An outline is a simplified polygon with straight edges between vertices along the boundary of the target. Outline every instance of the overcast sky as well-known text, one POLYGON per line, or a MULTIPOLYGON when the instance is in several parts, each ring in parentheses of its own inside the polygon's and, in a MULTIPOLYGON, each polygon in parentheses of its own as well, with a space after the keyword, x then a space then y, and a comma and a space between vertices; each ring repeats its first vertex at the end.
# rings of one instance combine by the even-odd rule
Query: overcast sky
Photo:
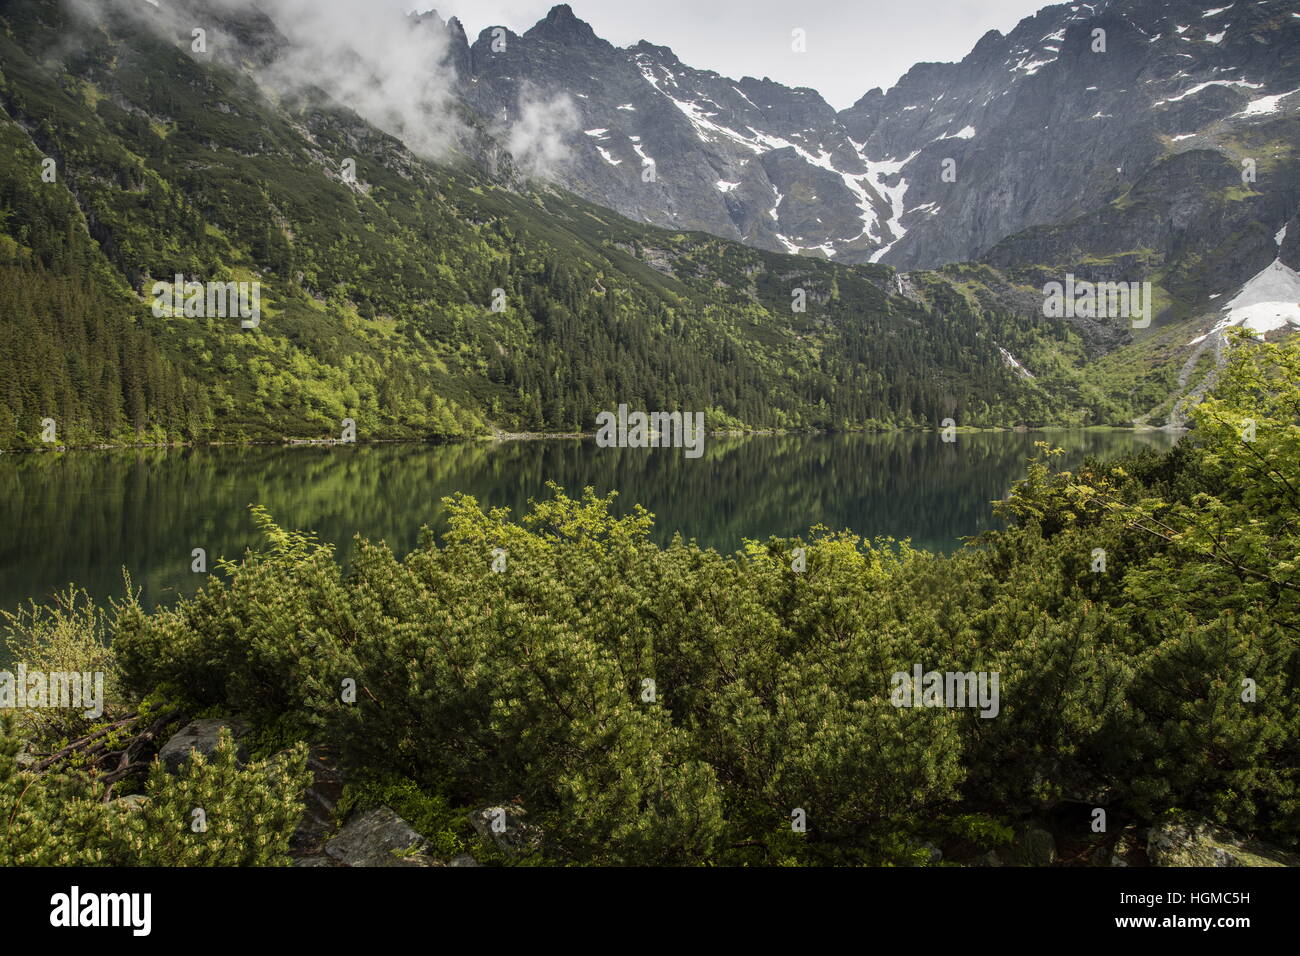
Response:
MULTIPOLYGON (((642 39, 671 47, 684 63, 731 77, 765 76, 789 86, 812 86, 836 109, 846 108, 872 87, 890 88, 911 65, 920 61, 953 61, 961 59, 989 28, 1006 33, 1021 19, 1048 5, 1047 0, 570 0, 575 14, 592 25, 598 35, 618 46, 628 46, 642 39), (791 33, 796 27, 806 31, 807 53, 791 51, 791 33)), ((384 0, 407 9, 436 9, 444 17, 459 16, 472 42, 482 28, 501 24, 520 34, 545 16, 554 0, 384 0)))

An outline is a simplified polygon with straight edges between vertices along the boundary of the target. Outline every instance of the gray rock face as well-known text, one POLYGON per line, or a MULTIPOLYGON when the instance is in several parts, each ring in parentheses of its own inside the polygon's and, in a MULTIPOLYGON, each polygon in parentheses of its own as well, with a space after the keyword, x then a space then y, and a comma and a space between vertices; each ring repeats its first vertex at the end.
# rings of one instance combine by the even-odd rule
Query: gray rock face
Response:
MULTIPOLYGON (((1164 160, 1201 149, 1226 177, 1239 175, 1242 137, 1293 142, 1300 95, 1271 104, 1262 99, 1300 88, 1300 22, 1285 4, 1224 4, 1216 0, 1115 0, 1105 5, 1058 4, 1025 18, 1006 36, 991 30, 960 63, 918 63, 889 91, 872 90, 838 113, 815 92, 748 77, 736 80, 683 64, 669 48, 645 42, 624 49, 604 41, 565 4, 522 35, 506 31, 504 49, 493 49, 494 27, 470 43, 458 22, 430 24, 446 30, 463 100, 504 135, 536 103, 564 102, 569 122, 554 124, 564 157, 545 172, 572 191, 633 218, 676 229, 700 229, 769 250, 831 256, 841 262, 883 261, 906 269, 980 257, 1004 239, 1036 226, 1093 216, 1084 250, 1097 238, 1108 251, 1179 249, 1192 237, 1220 237, 1205 220, 1207 196, 1221 185, 1206 179, 1131 217, 1095 218, 1159 177, 1164 160)), ((1292 211, 1283 211, 1289 163, 1260 173, 1272 183, 1234 206, 1233 214, 1276 230, 1292 211)), ((1050 261, 1023 247, 1012 259, 1050 261)))
POLYGON ((290 841, 291 854, 299 858, 318 853, 323 843, 335 830, 335 810, 342 793, 346 778, 338 764, 337 755, 329 748, 320 744, 313 744, 308 753, 308 766, 314 778, 304 794, 304 814, 290 841))
POLYGON ((1254 867, 1300 866, 1300 855, 1289 853, 1266 842, 1248 838, 1225 828, 1197 819, 1164 820, 1150 829, 1147 851, 1151 865, 1170 867, 1204 866, 1217 867, 1249 866, 1254 867))
POLYGON ((213 718, 194 721, 184 727, 165 743, 159 753, 159 759, 170 773, 178 773, 194 751, 208 757, 216 751, 220 732, 224 728, 229 728, 238 747, 239 759, 246 760, 248 756, 238 741, 248 732, 248 725, 239 719, 213 718))
POLYGON ((486 28, 465 52, 458 27, 448 26, 453 61, 461 71, 461 96, 476 112, 505 133, 539 103, 561 103, 570 122, 553 130, 562 141, 562 160, 539 171, 580 195, 638 220, 681 229, 698 229, 774 251, 804 250, 819 256, 835 250, 863 261, 894 236, 887 222, 890 204, 877 181, 889 172, 870 168, 829 105, 815 92, 748 77, 736 80, 683 64, 669 48, 646 42, 620 49, 601 39, 564 4, 523 35, 506 32, 504 49, 494 49, 494 28, 486 28))
POLYGON ((444 867, 449 865, 422 853, 418 853, 405 856, 399 856, 390 863, 381 865, 397 867, 416 867, 421 868, 444 867))
POLYGON ((540 847, 544 833, 538 828, 523 821, 527 811, 520 807, 490 806, 471 812, 470 820, 475 830, 481 837, 491 840, 500 849, 508 855, 520 855, 534 850, 540 847))
POLYGON ((357 867, 408 866, 431 865, 409 857, 422 852, 427 842, 403 819, 388 807, 380 807, 353 817, 325 846, 325 853, 340 865, 357 867))

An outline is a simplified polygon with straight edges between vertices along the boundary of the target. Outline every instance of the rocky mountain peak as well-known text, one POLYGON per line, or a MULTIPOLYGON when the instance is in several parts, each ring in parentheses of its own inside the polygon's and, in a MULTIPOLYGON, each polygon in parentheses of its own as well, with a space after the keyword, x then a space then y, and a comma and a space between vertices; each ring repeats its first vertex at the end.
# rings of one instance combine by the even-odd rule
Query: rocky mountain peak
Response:
POLYGON ((842 262, 880 261, 908 268, 976 258, 1027 227, 1070 220, 1119 201, 1140 182, 1145 169, 1193 146, 1214 151, 1230 167, 1245 131, 1300 112, 1300 99, 1285 96, 1300 87, 1300 20, 1283 4, 1225 4, 1212 0, 1114 0, 1047 6, 1006 33, 990 29, 959 62, 918 62, 889 90, 872 89, 846 110, 833 110, 816 91, 749 76, 737 80, 683 63, 671 48, 646 39, 621 50, 604 41, 566 5, 560 5, 519 38, 510 33, 508 51, 491 55, 485 34, 475 42, 468 101, 489 116, 513 111, 523 86, 571 101, 578 122, 566 141, 566 160, 554 174, 562 186, 631 217, 676 229, 699 229, 766 249, 829 257, 842 262))
POLYGON ((552 42, 576 44, 609 44, 597 36, 593 28, 586 22, 578 18, 568 4, 560 4, 553 7, 544 19, 540 21, 524 34, 526 37, 551 40, 552 42))

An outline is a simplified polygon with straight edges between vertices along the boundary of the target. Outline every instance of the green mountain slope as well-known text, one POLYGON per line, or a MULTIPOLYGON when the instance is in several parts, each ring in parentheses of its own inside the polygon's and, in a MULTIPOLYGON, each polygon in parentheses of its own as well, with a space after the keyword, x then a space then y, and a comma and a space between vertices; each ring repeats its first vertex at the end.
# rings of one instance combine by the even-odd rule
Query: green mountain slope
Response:
MULTIPOLYGON (((949 416, 964 425, 1123 423, 1130 409, 1085 382, 1088 345, 1078 331, 988 295, 975 295, 960 269, 911 274, 905 289, 885 266, 850 267, 754 250, 702 234, 677 234, 637 224, 546 186, 501 185, 472 163, 429 164, 337 104, 305 98, 273 104, 246 71, 190 54, 179 38, 156 36, 110 14, 98 25, 77 19, 54 0, 15 0, 0 10, 0 261, 5 291, 0 300, 0 447, 38 444, 45 417, 58 422, 58 442, 336 438, 346 417, 356 420, 358 437, 443 439, 507 429, 590 429, 595 413, 615 405, 707 411, 712 428, 849 428, 932 425, 949 416), (257 329, 242 329, 237 319, 153 315, 152 287, 179 274, 196 281, 260 281, 262 313, 257 329), (1033 353, 1060 373, 1028 379, 1005 356, 1033 353), (41 180, 46 157, 56 162, 56 182, 41 180), (807 311, 791 308, 802 288, 807 311), (355 183, 341 172, 354 159, 355 183)), ((275 26, 246 15, 227 32, 276 43, 275 26)))

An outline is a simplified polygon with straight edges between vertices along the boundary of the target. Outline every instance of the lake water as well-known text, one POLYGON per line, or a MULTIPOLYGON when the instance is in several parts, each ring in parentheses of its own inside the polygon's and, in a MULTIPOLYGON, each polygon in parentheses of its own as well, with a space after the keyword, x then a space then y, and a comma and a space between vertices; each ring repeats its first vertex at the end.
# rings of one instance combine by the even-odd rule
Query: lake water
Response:
POLYGON ((385 540, 399 555, 415 546, 421 525, 442 530, 444 496, 462 490, 486 506, 507 506, 516 514, 553 479, 575 497, 588 484, 601 493, 617 489, 620 512, 639 502, 656 516, 655 538, 664 543, 677 530, 725 553, 739 548, 743 539, 805 534, 812 525, 911 539, 917 547, 945 551, 996 523, 989 506, 1021 476, 1036 439, 1065 448, 1064 467, 1073 467, 1087 456, 1114 457, 1144 447, 1164 450, 1174 439, 1164 432, 961 433, 955 443, 944 443, 936 433, 710 437, 700 459, 686 459, 680 449, 608 449, 580 439, 475 443, 449 446, 375 445, 236 447, 0 455, 0 608, 10 609, 29 598, 44 600, 54 590, 75 582, 101 601, 123 594, 122 569, 126 567, 149 605, 192 592, 206 576, 190 571, 192 548, 206 548, 210 569, 218 556, 235 557, 257 540, 247 506, 262 503, 284 527, 314 531, 346 554, 354 533, 385 540))

